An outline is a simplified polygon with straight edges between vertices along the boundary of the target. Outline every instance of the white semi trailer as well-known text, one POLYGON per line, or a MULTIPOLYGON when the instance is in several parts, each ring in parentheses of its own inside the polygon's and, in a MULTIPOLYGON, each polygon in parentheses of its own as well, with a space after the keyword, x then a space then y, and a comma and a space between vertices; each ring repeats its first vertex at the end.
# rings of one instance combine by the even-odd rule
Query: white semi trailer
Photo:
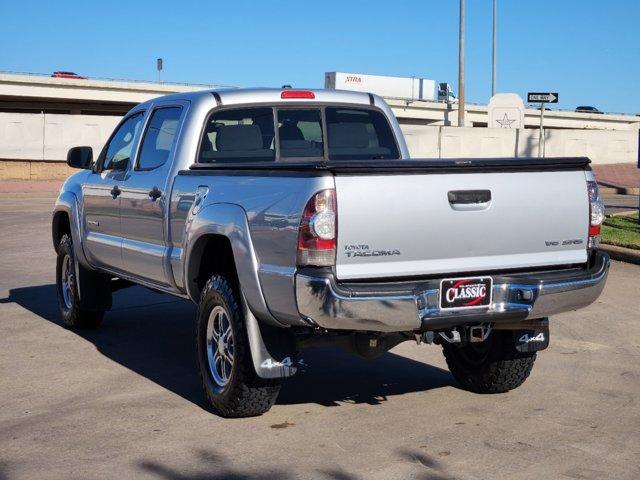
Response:
POLYGON ((336 72, 326 72, 325 77, 325 88, 333 89, 359 91, 372 93, 389 98, 400 98, 410 100, 449 101, 455 101, 455 96, 449 84, 441 83, 436 86, 435 80, 413 77, 401 77, 370 75, 356 73, 336 72))

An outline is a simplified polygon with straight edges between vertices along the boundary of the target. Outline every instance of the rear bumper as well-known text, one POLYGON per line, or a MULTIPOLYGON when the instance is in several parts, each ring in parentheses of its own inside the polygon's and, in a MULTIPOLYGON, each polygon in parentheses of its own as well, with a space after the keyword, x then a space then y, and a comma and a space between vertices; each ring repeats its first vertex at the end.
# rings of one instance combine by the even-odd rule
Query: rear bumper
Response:
POLYGON ((548 272, 537 272, 502 275, 493 275, 492 305, 461 311, 444 311, 439 308, 439 278, 416 282, 401 282, 368 284, 364 283, 338 283, 331 273, 319 274, 306 271, 298 272, 295 277, 296 297, 299 313, 306 321, 326 329, 378 331, 384 332, 426 330, 437 330, 459 325, 488 322, 514 322, 544 317, 554 314, 586 307, 597 299, 604 287, 608 273, 610 261, 606 253, 597 251, 590 267, 548 272))

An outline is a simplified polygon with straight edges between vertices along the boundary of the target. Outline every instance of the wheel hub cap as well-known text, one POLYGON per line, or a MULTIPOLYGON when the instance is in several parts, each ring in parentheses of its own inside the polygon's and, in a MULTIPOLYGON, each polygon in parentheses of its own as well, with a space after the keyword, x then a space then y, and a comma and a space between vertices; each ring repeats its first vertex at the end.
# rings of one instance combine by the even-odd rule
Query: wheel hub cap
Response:
POLYGON ((232 371, 234 359, 234 350, 233 333, 228 314, 222 306, 216 306, 211 312, 208 319, 207 328, 207 356, 210 373, 215 383, 223 388, 229 381, 232 371))
POLYGON ((71 309, 73 305, 73 290, 72 286, 74 281, 74 274, 73 263, 70 256, 66 255, 63 260, 62 266, 61 279, 61 287, 63 300, 66 308, 71 309))

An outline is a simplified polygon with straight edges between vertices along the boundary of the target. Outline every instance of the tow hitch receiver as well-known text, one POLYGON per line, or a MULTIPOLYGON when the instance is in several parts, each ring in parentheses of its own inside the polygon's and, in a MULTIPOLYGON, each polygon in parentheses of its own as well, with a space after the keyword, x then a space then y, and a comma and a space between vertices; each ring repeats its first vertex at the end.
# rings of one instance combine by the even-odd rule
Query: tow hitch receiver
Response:
POLYGON ((470 344, 471 343, 480 343, 485 341, 489 336, 492 330, 491 324, 484 324, 486 325, 470 326, 468 334, 470 344))
POLYGON ((512 331, 516 350, 522 353, 527 353, 534 352, 546 349, 549 344, 549 329, 547 325, 530 329, 514 330, 512 331))

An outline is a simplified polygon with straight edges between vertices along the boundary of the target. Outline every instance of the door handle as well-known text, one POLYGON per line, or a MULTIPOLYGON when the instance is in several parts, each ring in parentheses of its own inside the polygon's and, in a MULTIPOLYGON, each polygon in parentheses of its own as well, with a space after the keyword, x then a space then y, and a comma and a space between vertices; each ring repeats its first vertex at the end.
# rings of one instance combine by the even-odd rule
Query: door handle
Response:
POLYGON ((148 194, 152 201, 154 201, 161 197, 162 193, 158 188, 159 187, 155 186, 149 192, 148 194))
POLYGON ((112 196, 113 199, 116 199, 121 193, 121 191, 117 185, 115 185, 110 192, 112 196))

